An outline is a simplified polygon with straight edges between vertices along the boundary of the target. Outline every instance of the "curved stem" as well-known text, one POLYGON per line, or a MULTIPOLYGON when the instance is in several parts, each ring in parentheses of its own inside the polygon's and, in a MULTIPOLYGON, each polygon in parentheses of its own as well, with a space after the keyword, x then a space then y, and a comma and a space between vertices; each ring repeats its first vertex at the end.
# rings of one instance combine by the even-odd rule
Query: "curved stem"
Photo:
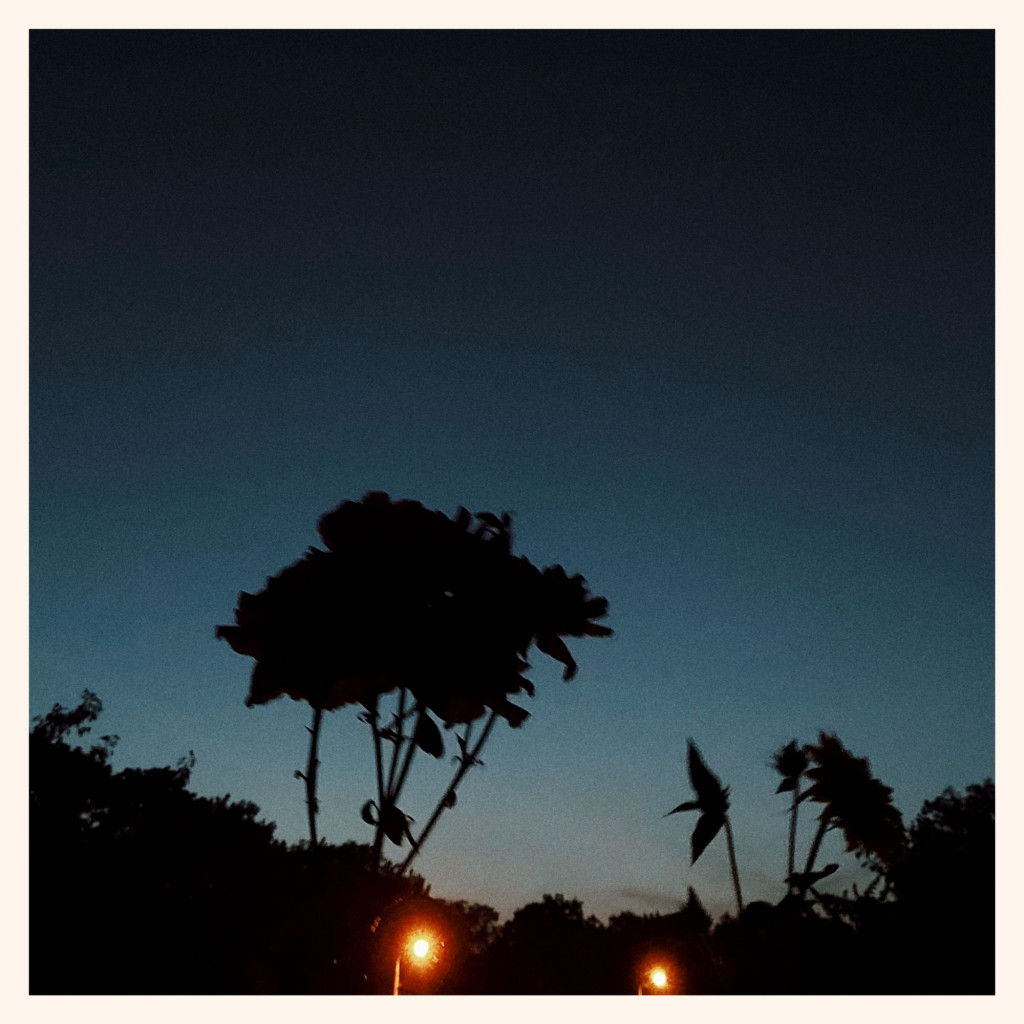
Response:
POLYGON ((466 750, 452 781, 441 797, 426 825, 398 870, 399 877, 403 874, 422 847, 446 806, 447 802, 458 786, 464 776, 476 761, 478 755, 489 736, 496 720, 497 713, 492 711, 483 730, 472 751, 466 750))
POLYGON ((831 826, 831 821, 823 817, 816 832, 809 851, 807 860, 804 869, 804 874, 808 876, 811 872, 823 838, 825 834, 831 826))
POLYGON ((373 737, 378 799, 378 806, 383 802, 384 789, 382 742, 378 722, 379 721, 377 712, 378 702, 375 701, 370 722, 373 737))
POLYGON ((798 776, 793 794, 790 815, 791 819, 789 833, 787 882, 788 891, 792 891, 793 886, 788 880, 795 873, 795 853, 797 826, 798 807, 800 792, 798 776))
POLYGON ((739 913, 742 914, 744 908, 742 898, 735 851, 733 837, 730 823, 727 814, 724 823, 731 870, 735 893, 737 901, 739 913))
POLYGON ((316 796, 317 771, 319 762, 317 756, 317 752, 323 709, 316 706, 313 710, 313 723, 309 730, 311 736, 309 754, 305 776, 307 796, 307 806, 311 845, 311 849, 316 849, 318 845, 318 839, 316 825, 316 816, 318 812, 318 804, 316 796))

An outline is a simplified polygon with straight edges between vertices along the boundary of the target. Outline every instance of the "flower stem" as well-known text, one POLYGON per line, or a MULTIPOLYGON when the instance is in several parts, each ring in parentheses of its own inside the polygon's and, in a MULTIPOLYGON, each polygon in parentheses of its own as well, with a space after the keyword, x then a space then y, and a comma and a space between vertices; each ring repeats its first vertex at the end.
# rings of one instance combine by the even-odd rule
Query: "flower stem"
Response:
POLYGON ((417 713, 416 720, 413 730, 408 739, 408 745, 404 762, 393 789, 389 792, 388 798, 390 803, 396 803, 406 780, 417 745, 415 740, 416 734, 420 721, 426 713, 426 708, 417 704, 415 709, 417 713))
MULTIPOLYGON (((492 711, 479 738, 471 751, 466 750, 452 781, 438 802, 430 818, 407 856, 398 869, 399 877, 403 874, 422 847, 453 794, 464 776, 473 765, 490 734, 498 714, 492 711)), ((469 733, 469 726, 467 726, 467 741, 469 733)))
POLYGON ((398 734, 393 751, 384 798, 389 798, 393 790, 394 781, 402 743, 405 738, 404 731, 406 690, 403 686, 399 692, 396 720, 398 734))
POLYGON ((792 892, 793 886, 788 880, 795 873, 795 854, 798 808, 800 792, 799 783, 799 777, 797 777, 790 811, 790 819, 787 871, 787 890, 792 892))
POLYGON ((818 828, 813 839, 808 855, 804 870, 804 875, 810 875, 824 836, 832 824, 830 819, 822 817, 818 828))
POLYGON ((316 816, 318 812, 318 805, 316 795, 317 771, 319 762, 317 756, 318 743, 323 711, 321 707, 313 707, 313 724, 309 729, 311 736, 309 754, 305 779, 307 795, 307 805, 310 834, 311 849, 315 849, 319 846, 316 825, 316 816))
MULTIPOLYGON (((372 730, 374 748, 378 802, 378 811, 383 806, 385 789, 384 784, 382 741, 379 725, 379 698, 376 699, 368 720, 372 730)), ((381 830, 379 821, 375 829, 374 840, 371 855, 371 868, 374 873, 378 873, 381 847, 381 830)))
POLYGON ((744 908, 742 898, 733 836, 730 823, 726 814, 724 822, 730 865, 739 914, 742 914, 744 908))
POLYGON ((383 803, 384 787, 382 743, 378 722, 378 701, 375 700, 373 710, 369 713, 373 716, 369 719, 373 736, 378 799, 378 803, 383 803))
POLYGON ((385 808, 393 802, 392 790, 402 745, 405 739, 404 728, 406 691, 403 686, 399 692, 395 724, 397 728, 397 736, 393 739, 394 743, 386 786, 383 779, 383 762, 380 750, 381 738, 378 717, 370 723, 374 731, 375 751, 377 758, 378 784, 378 817, 371 854, 371 862, 372 870, 375 874, 379 872, 384 835, 383 826, 385 818, 385 808))

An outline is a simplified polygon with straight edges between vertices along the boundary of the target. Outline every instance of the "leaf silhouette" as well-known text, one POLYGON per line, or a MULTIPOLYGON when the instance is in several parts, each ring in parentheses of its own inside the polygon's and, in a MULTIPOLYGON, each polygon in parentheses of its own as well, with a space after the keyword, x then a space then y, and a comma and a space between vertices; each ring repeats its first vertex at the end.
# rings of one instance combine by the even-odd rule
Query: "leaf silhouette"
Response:
POLYGON ((679 812, 694 810, 699 810, 701 805, 696 801, 687 801, 662 816, 666 817, 679 812))
POLYGON ((393 805, 389 805, 385 809, 383 816, 383 830, 388 839, 396 845, 401 846, 405 837, 409 834, 409 818, 400 809, 393 805))
POLYGON ((435 758, 441 758, 444 753, 444 745, 440 730, 437 725, 429 715, 425 713, 419 717, 414 736, 414 741, 418 747, 435 758))
POLYGON ((492 513, 484 511, 476 513, 476 518, 485 523, 494 529, 500 531, 503 526, 501 519, 492 513))
POLYGON ((705 813, 699 818, 691 838, 691 865, 696 863, 699 857, 725 824, 725 814, 711 814, 705 813))
POLYGON ((377 805, 373 800, 369 800, 362 806, 360 814, 363 821, 374 827, 377 823, 377 819, 372 812, 377 812, 377 805))
POLYGON ((564 665, 563 680, 567 681, 573 678, 577 671, 577 665, 564 642, 556 633, 545 633, 537 636, 535 641, 538 650, 560 662, 564 665))
POLYGON ((821 870, 805 873, 795 873, 791 875, 786 879, 787 883, 795 888, 802 893, 822 879, 829 876, 837 871, 840 866, 836 863, 832 863, 825 865, 821 870))
POLYGON ((688 771, 691 784, 701 810, 708 813, 714 812, 723 814, 728 808, 728 787, 723 788, 719 779, 705 764, 695 744, 691 738, 688 742, 688 771))

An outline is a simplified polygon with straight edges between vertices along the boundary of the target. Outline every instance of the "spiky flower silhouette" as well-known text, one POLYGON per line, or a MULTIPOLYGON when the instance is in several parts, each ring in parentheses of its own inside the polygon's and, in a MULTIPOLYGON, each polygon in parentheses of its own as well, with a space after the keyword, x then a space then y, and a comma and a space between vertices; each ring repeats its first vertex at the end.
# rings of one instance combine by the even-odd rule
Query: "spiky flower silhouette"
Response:
POLYGON ((688 738, 687 762, 689 781, 697 799, 684 802, 666 813, 663 817, 686 811, 698 811, 700 815, 691 835, 691 866, 695 863, 717 834, 724 828, 738 909, 742 913, 743 905, 733 839, 727 812, 729 807, 728 787, 723 787, 719 779, 707 766, 693 740, 688 738))
POLYGON ((319 519, 318 530, 327 551, 311 547, 303 558, 270 579, 261 593, 240 595, 233 625, 218 627, 217 634, 237 652, 255 658, 247 705, 263 705, 284 695, 310 703, 314 713, 307 771, 295 773, 306 782, 312 846, 316 846, 316 795, 317 747, 323 712, 352 704, 362 705, 360 717, 373 731, 377 797, 364 805, 362 817, 375 828, 375 862, 384 837, 399 845, 409 837, 415 855, 442 811, 455 803, 455 789, 467 770, 479 762, 479 752, 499 717, 518 728, 530 714, 508 697, 535 692, 525 674, 530 646, 562 663, 564 680, 572 679, 578 669, 562 637, 609 636, 612 630, 593 621, 607 614, 607 600, 590 594, 581 575, 569 576, 560 565, 540 570, 525 558, 512 556, 511 516, 459 509, 453 519, 413 501, 393 501, 383 492, 369 492, 360 502, 346 501, 319 519), (438 723, 449 729, 461 725, 457 773, 417 840, 412 837, 409 817, 396 806, 416 749, 441 759, 445 744, 438 723), (397 690, 397 707, 389 717, 382 712, 381 697, 397 690), (383 748, 392 743, 390 766, 385 769, 383 748), (471 736, 474 723, 487 716, 481 733, 471 736))
POLYGON ((847 850, 863 857, 873 858, 884 866, 888 866, 904 847, 905 834, 900 811, 892 804, 892 789, 872 776, 868 759, 855 757, 839 740, 836 735, 821 732, 818 744, 810 744, 803 748, 812 766, 804 772, 813 784, 800 796, 800 800, 812 800, 822 805, 818 830, 812 843, 804 873, 810 874, 824 833, 836 827, 843 833, 847 850))

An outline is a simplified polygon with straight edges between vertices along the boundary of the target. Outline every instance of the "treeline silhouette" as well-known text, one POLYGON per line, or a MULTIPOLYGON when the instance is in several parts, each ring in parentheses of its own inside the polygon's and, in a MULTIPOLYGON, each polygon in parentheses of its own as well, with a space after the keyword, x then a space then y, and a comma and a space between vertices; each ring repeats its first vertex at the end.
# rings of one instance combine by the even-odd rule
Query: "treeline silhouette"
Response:
POLYGON ((982 994, 994 992, 994 784, 987 780, 959 794, 949 790, 925 804, 909 831, 904 854, 887 866, 871 893, 790 892, 773 905, 756 901, 714 922, 691 888, 674 914, 616 914, 605 924, 586 914, 580 901, 555 893, 520 908, 504 924, 489 905, 434 899, 424 878, 378 863, 373 846, 353 843, 287 846, 253 803, 201 797, 188 790, 192 754, 173 767, 113 770, 110 761, 117 737, 105 736, 89 748, 84 741, 103 706, 88 690, 76 709, 53 708, 30 733, 30 993, 40 994, 390 994, 402 934, 411 922, 430 921, 438 951, 428 970, 404 969, 401 989, 405 994, 636 994, 643 965, 659 961, 672 965, 667 991, 688 994, 982 994))

